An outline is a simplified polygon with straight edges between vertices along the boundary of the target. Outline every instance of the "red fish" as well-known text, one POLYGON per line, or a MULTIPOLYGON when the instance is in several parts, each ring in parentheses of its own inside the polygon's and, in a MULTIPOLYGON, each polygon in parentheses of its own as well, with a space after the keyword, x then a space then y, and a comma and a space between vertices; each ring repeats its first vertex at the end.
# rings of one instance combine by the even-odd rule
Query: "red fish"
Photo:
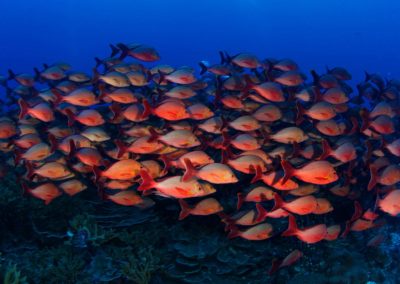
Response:
POLYGON ((316 243, 324 239, 327 234, 327 228, 325 224, 321 224, 315 225, 314 226, 303 229, 299 229, 297 226, 295 217, 293 215, 289 215, 289 224, 288 228, 284 233, 283 231, 282 236, 295 236, 302 241, 306 243, 311 244, 316 243))
POLYGON ((302 252, 298 250, 295 250, 293 251, 283 259, 279 260, 280 259, 274 259, 272 263, 272 265, 268 273, 270 275, 274 274, 276 271, 284 267, 289 266, 293 264, 299 260, 303 255, 303 253, 302 252))
POLYGON ((40 120, 44 122, 49 122, 54 120, 54 113, 52 108, 46 103, 40 103, 34 106, 35 107, 30 107, 24 100, 20 99, 19 101, 20 111, 19 117, 21 120, 24 116, 28 114, 35 118, 40 120))
POLYGON ((53 200, 62 194, 62 192, 52 183, 45 183, 36 187, 36 188, 32 189, 28 187, 25 183, 22 183, 22 188, 23 186, 24 191, 39 199, 43 200, 47 206, 52 200, 53 200))
POLYGON ((334 168, 329 162, 325 161, 315 161, 308 164, 299 169, 293 168, 286 160, 282 160, 281 163, 285 173, 283 180, 284 183, 293 176, 305 182, 321 185, 332 183, 338 180, 338 176, 334 168))
POLYGON ((179 220, 181 220, 185 218, 189 215, 199 215, 201 216, 215 214, 220 212, 223 211, 223 208, 219 202, 214 198, 208 198, 202 200, 196 204, 192 207, 188 207, 190 206, 182 199, 178 200, 181 207, 181 211, 179 216, 179 220))

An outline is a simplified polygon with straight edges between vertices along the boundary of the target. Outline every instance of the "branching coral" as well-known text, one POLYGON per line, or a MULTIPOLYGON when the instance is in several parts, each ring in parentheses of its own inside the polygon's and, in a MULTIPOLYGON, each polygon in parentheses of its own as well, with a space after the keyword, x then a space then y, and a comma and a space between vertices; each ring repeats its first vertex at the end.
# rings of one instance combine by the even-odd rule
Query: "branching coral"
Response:
POLYGON ((129 280, 135 283, 140 284, 149 284, 154 274, 160 267, 160 259, 155 253, 155 249, 151 247, 146 248, 142 247, 138 251, 128 255, 126 262, 122 266, 122 272, 125 277, 129 280))
POLYGON ((6 268, 4 273, 3 282, 1 283, 8 284, 23 284, 28 283, 25 276, 23 276, 21 272, 17 269, 17 266, 18 265, 9 263, 6 268))

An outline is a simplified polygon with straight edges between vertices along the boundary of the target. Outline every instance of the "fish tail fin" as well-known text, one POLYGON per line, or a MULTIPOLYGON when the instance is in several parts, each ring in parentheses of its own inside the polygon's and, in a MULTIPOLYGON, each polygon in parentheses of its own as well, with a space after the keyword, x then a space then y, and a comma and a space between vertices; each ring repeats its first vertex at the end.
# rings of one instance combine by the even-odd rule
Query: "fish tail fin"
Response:
POLYGON ((280 196, 278 195, 280 194, 275 193, 274 196, 274 205, 272 209, 270 210, 272 211, 282 208, 284 204, 284 202, 280 196))
POLYGON ((49 133, 48 136, 49 143, 50 145, 50 149, 51 153, 53 153, 57 150, 58 146, 58 141, 57 141, 55 136, 53 134, 49 133))
POLYGON ((122 60, 127 57, 128 53, 129 53, 129 49, 128 46, 122 43, 119 43, 116 45, 122 52, 119 58, 121 60, 122 60))
POLYGON ((289 222, 289 224, 287 230, 282 233, 281 236, 292 236, 297 234, 298 230, 297 223, 296 225, 296 220, 294 216, 290 214, 288 218, 289 222))
POLYGON ((31 180, 32 180, 35 174, 33 166, 29 161, 25 161, 25 165, 27 173, 26 174, 28 179, 31 180))
POLYGON ((153 127, 151 127, 149 128, 150 136, 150 137, 148 141, 151 142, 158 140, 159 136, 160 136, 153 127))
POLYGON ((281 161, 281 165, 283 169, 284 173, 284 175, 282 179, 282 185, 286 183, 295 173, 295 168, 287 161, 283 159, 281 161))
POLYGON ((257 217, 255 221, 258 223, 259 222, 261 222, 265 220, 267 216, 268 213, 263 206, 259 203, 256 204, 257 213, 257 217))
POLYGON ((122 141, 117 139, 117 140, 114 141, 115 144, 117 148, 117 158, 120 158, 127 152, 128 148, 122 141))
POLYGON ((363 212, 363 209, 360 203, 356 200, 354 203, 354 212, 350 220, 352 222, 358 219, 362 216, 363 212))
POLYGON ((371 190, 376 186, 378 177, 377 174, 377 168, 373 165, 371 164, 369 168, 370 168, 370 180, 367 188, 369 192, 371 190))
POLYGON ((145 71, 146 77, 146 82, 149 83, 153 80, 154 76, 153 73, 152 73, 148 70, 145 71))
POLYGON ((202 75, 208 71, 208 67, 206 66, 204 62, 200 61, 199 63, 200 69, 201 67, 200 75, 202 75))
POLYGON ((225 55, 223 51, 219 51, 220 60, 220 64, 224 64, 228 62, 227 61, 225 57, 225 55))
POLYGON ((116 103, 112 103, 109 107, 109 108, 112 113, 111 121, 113 121, 119 118, 120 114, 121 116, 122 109, 120 105, 116 103))
POLYGON ((168 171, 171 167, 171 161, 165 154, 161 154, 163 155, 160 155, 160 158, 164 165, 164 169, 162 171, 162 175, 168 173, 168 171))
POLYGON ((233 58, 233 56, 230 56, 225 50, 224 53, 225 63, 231 63, 233 58))
POLYGON ((27 102, 22 99, 19 99, 18 102, 20 109, 19 119, 25 118, 23 117, 28 113, 29 109, 29 106, 27 102))
POLYGON ((262 169, 260 165, 257 165, 255 169, 255 174, 251 181, 252 184, 262 179, 262 169))
POLYGON ((165 81, 166 78, 166 74, 160 70, 158 70, 159 77, 158 82, 158 84, 160 84, 165 81))
POLYGON ((385 150, 388 145, 388 144, 383 135, 382 134, 381 139, 380 150, 385 151, 385 150))
POLYGON ((265 144, 270 141, 271 138, 269 133, 263 129, 261 129, 261 135, 263 139, 263 142, 261 143, 265 144))
POLYGON ((322 101, 322 95, 320 90, 319 87, 315 86, 312 89, 314 96, 314 102, 318 102, 322 101))
POLYGON ((319 84, 320 77, 316 72, 315 70, 311 70, 311 74, 313 78, 313 84, 315 85, 319 84))
POLYGON ((342 234, 341 233, 341 237, 346 237, 350 231, 352 223, 361 217, 363 213, 363 210, 361 204, 356 200, 354 203, 354 212, 350 220, 346 221, 345 226, 345 228, 342 234))
POLYGON ((96 184, 99 184, 100 179, 102 175, 102 171, 97 167, 93 167, 92 169, 94 176, 96 184))
POLYGON ((41 79, 41 74, 39 70, 37 70, 39 69, 35 67, 34 70, 35 76, 35 80, 37 80, 41 79))
POLYGON ((282 260, 278 259, 276 259, 276 258, 272 260, 271 268, 269 269, 268 274, 268 275, 272 275, 277 272, 276 271, 280 269, 282 262, 282 260))
POLYGON ((15 149, 14 152, 14 161, 15 165, 18 165, 22 158, 22 154, 20 150, 19 149, 15 149))
POLYGON ((51 90, 51 94, 52 92, 56 98, 55 102, 54 103, 55 105, 59 105, 63 100, 64 97, 62 95, 60 91, 55 88, 52 88, 51 90))
POLYGON ((104 99, 104 98, 106 95, 105 88, 105 84, 99 84, 98 86, 99 94, 98 99, 99 101, 104 99))
POLYGON ((237 194, 237 210, 239 210, 242 206, 244 202, 244 198, 243 193, 239 192, 237 194))
POLYGON ((295 158, 299 157, 301 149, 299 143, 295 142, 293 142, 292 147, 292 153, 290 155, 291 158, 295 158))
MULTIPOLYGON (((255 86, 255 84, 252 80, 250 76, 247 74, 245 74, 243 78, 244 78, 246 84, 245 88, 241 91, 242 93, 247 94, 249 91, 250 90, 255 86)), ((241 98, 244 99, 244 98, 245 97, 241 98)))
POLYGON ((331 155, 332 151, 333 151, 328 142, 326 139, 323 139, 322 142, 322 153, 320 157, 319 156, 317 160, 321 160, 325 159, 331 155))
POLYGON ((15 78, 16 76, 16 74, 10 69, 8 69, 8 80, 11 80, 15 78))
POLYGON ((141 117, 141 118, 145 118, 148 117, 151 113, 152 115, 152 108, 150 104, 147 99, 143 99, 142 101, 143 111, 141 117))
POLYGON ((98 70, 96 69, 98 68, 94 68, 92 69, 93 75, 92 83, 95 84, 97 84, 100 78, 100 74, 98 70))
POLYGON ((72 127, 76 119, 76 117, 74 113, 69 109, 65 109, 65 112, 68 118, 68 124, 67 122, 68 127, 72 127))
POLYGON ((140 191, 146 191, 152 189, 156 184, 156 183, 152 177, 150 176, 148 172, 144 170, 140 170, 140 175, 142 179, 142 183, 139 186, 137 190, 140 191))
POLYGON ((95 68, 97 68, 101 65, 103 64, 103 60, 99 59, 101 58, 95 57, 94 59, 96 62, 95 68))
POLYGON ((25 196, 29 194, 30 194, 31 190, 26 183, 22 181, 20 184, 22 189, 23 196, 25 196))
POLYGON ((183 220, 185 218, 190 215, 191 208, 189 207, 188 203, 183 200, 184 199, 179 199, 179 202, 181 209, 179 216, 179 220, 183 220))
POLYGON ((362 121, 360 131, 362 132, 368 128, 370 126, 369 113, 366 109, 362 109, 360 112, 361 119, 362 121))
POLYGON ((304 108, 298 100, 296 103, 296 111, 297 109, 296 119, 295 121, 296 125, 300 125, 304 120, 305 109, 304 108))
POLYGON ((193 165, 189 158, 185 158, 184 161, 185 172, 182 178, 182 181, 185 182, 189 180, 195 176, 196 174, 196 170, 193 165))
POLYGON ((356 119, 353 115, 350 119, 351 123, 351 127, 349 131, 345 134, 352 135, 358 132, 359 128, 359 124, 357 118, 356 119))
POLYGON ((111 49, 110 57, 113 57, 118 54, 120 50, 119 49, 119 48, 112 44, 109 44, 109 45, 111 49))
POLYGON ((241 233, 237 227, 232 224, 231 223, 229 227, 230 231, 228 234, 228 238, 230 239, 238 237, 242 234, 241 233))
POLYGON ((68 156, 69 159, 74 158, 72 157, 76 154, 77 148, 75 142, 73 139, 71 139, 68 141, 69 143, 70 150, 68 156))

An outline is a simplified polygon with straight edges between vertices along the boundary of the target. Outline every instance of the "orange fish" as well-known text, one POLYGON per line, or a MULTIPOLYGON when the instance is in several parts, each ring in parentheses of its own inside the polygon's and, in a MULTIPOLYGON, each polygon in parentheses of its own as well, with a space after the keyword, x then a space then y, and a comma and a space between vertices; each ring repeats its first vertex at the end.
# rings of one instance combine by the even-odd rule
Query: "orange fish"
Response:
MULTIPOLYGON (((247 174, 257 174, 257 170, 258 168, 258 173, 261 177, 261 174, 267 170, 267 169, 264 162, 260 157, 252 155, 245 155, 243 156, 239 156, 238 158, 229 160, 228 159, 227 164, 237 171, 247 174)), ((255 177, 256 180, 259 177, 255 177)))
POLYGON ((280 109, 276 106, 272 104, 268 104, 263 106, 259 108, 253 113, 253 117, 258 120, 264 122, 274 122, 280 120, 282 117, 282 113, 280 109))
POLYGON ((223 211, 223 208, 219 202, 214 198, 207 198, 202 200, 193 206, 192 208, 182 199, 178 200, 181 207, 181 211, 179 216, 179 220, 181 220, 185 218, 189 215, 197 215, 202 216, 214 214, 223 211))
POLYGON ((256 203, 274 199, 275 193, 274 191, 266 187, 260 186, 259 186, 252 189, 244 196, 240 191, 237 195, 238 199, 237 204, 237 210, 239 210, 244 202, 256 202, 256 203))
POLYGON ((32 189, 28 187, 25 183, 22 183, 23 190, 28 193, 35 197, 44 201, 45 201, 46 206, 47 205, 53 200, 62 194, 62 192, 52 183, 45 183, 36 187, 36 188, 32 189))
POLYGON ((29 179, 32 179, 34 175, 39 175, 39 176, 51 179, 59 179, 64 178, 70 175, 71 173, 67 167, 65 165, 58 162, 52 162, 46 163, 38 168, 34 169, 32 165, 28 162, 27 164, 26 162, 27 168, 27 175, 29 179))
POLYGON ((143 182, 139 185, 138 191, 145 191, 155 188, 160 195, 178 198, 185 198, 205 196, 215 192, 214 188, 203 185, 195 179, 192 179, 188 181, 182 181, 182 177, 178 176, 168 177, 159 181, 155 181, 145 170, 141 170, 140 173, 143 182))
POLYGON ((69 93, 68 95, 64 96, 56 90, 54 89, 52 90, 53 94, 55 94, 57 98, 57 102, 56 103, 58 104, 62 102, 66 102, 72 105, 85 107, 86 106, 91 106, 97 103, 98 103, 96 96, 93 92, 84 88, 79 88, 69 93))
POLYGON ((343 163, 346 163, 351 161, 357 158, 356 151, 356 150, 353 144, 349 142, 344 143, 339 146, 335 149, 333 150, 330 146, 326 139, 322 141, 323 152, 321 156, 318 159, 322 160, 327 158, 331 156, 340 161, 343 163))
POLYGON ((394 190, 390 192, 383 198, 378 200, 378 207, 383 211, 393 216, 397 216, 400 212, 400 190, 394 190))
POLYGON ((128 191, 121 191, 115 194, 111 195, 106 195, 106 199, 108 199, 112 201, 117 204, 125 206, 133 206, 142 204, 144 201, 136 192, 131 190, 126 190, 128 191))
POLYGON ((329 120, 335 117, 336 113, 332 105, 326 102, 321 102, 314 104, 312 107, 307 110, 304 109, 300 103, 297 103, 297 111, 296 124, 299 125, 304 119, 304 115, 306 115, 311 118, 315 120, 322 121, 329 120))
POLYGON ((160 135, 154 131, 151 131, 154 138, 152 139, 156 139, 161 142, 174 147, 179 148, 190 148, 195 147, 200 145, 200 142, 196 136, 189 130, 173 130, 173 131, 166 133, 168 134, 160 135))
POLYGON ((274 198, 275 202, 274 209, 273 207, 272 211, 277 209, 282 208, 292 213, 294 213, 300 215, 305 215, 310 214, 316 211, 318 206, 318 201, 314 196, 310 195, 302 197, 295 199, 292 201, 288 202, 284 202, 278 194, 275 194, 274 198))
POLYGON ((327 228, 325 224, 321 224, 315 225, 314 226, 303 229, 299 229, 297 226, 295 217, 293 215, 289 215, 289 224, 288 229, 284 232, 283 232, 281 236, 295 236, 302 241, 306 243, 311 244, 316 243, 324 239, 327 234, 327 228))
POLYGON ((72 180, 68 180, 60 184, 59 187, 66 193, 70 196, 73 196, 87 188, 87 186, 77 179, 70 179, 72 180))
POLYGON ((130 159, 124 159, 126 160, 121 160, 114 163, 108 168, 106 170, 102 171, 95 167, 93 170, 95 175, 96 181, 97 181, 102 177, 115 180, 130 180, 138 176, 142 166, 141 165, 140 163, 134 160, 130 159))
POLYGON ((33 117, 44 122, 49 122, 54 120, 54 113, 52 108, 46 103, 40 103, 34 106, 35 107, 31 107, 23 100, 21 98, 18 102, 20 107, 20 111, 19 118, 21 119, 25 117, 28 114, 33 117))
POLYGON ((299 169, 292 168, 292 165, 285 160, 282 160, 281 163, 285 173, 283 180, 284 183, 293 176, 305 182, 321 185, 328 184, 334 182, 338 180, 338 176, 334 168, 329 162, 325 161, 315 161, 311 162, 299 169))
POLYGON ((251 84, 250 85, 249 89, 252 90, 256 91, 257 93, 258 94, 269 101, 274 102, 284 102, 285 100, 284 94, 279 84, 272 82, 267 82, 257 85, 253 84, 253 83, 249 81, 247 82, 251 84))
POLYGON ((324 239, 330 241, 336 240, 338 237, 341 231, 341 229, 340 225, 334 225, 327 227, 327 233, 324 239))
POLYGON ((324 198, 318 198, 316 199, 317 203, 317 205, 316 209, 311 213, 319 215, 328 213, 334 210, 333 206, 332 205, 329 201, 328 199, 324 198))
POLYGON ((230 126, 236 130, 241 131, 253 131, 259 129, 261 126, 257 120, 251 116, 249 115, 245 115, 247 116, 242 116, 236 119, 229 123, 230 126))
POLYGON ((93 109, 88 109, 81 111, 78 115, 74 114, 71 110, 67 109, 66 111, 68 118, 68 126, 70 127, 73 125, 74 121, 77 121, 84 125, 89 126, 98 126, 104 124, 105 122, 103 118, 99 112, 93 109))
POLYGON ((228 234, 228 238, 232 238, 239 237, 249 240, 256 240, 258 241, 267 239, 271 237, 272 235, 273 229, 272 225, 271 225, 267 223, 262 223, 247 229, 243 231, 239 231, 236 227, 232 227, 230 233, 228 234))
POLYGON ((148 103, 145 99, 143 102, 145 107, 145 113, 150 112, 159 117, 166 120, 171 121, 176 121, 185 119, 190 118, 190 114, 186 108, 185 104, 181 101, 173 99, 170 99, 163 102, 157 106, 153 109, 148 103))
POLYGON ((13 122, 9 121, 0 121, 0 139, 6 139, 10 138, 15 135, 16 135, 17 131, 15 126, 13 122))
POLYGON ((239 182, 237 178, 230 168, 224 164, 216 163, 212 163, 204 166, 199 169, 195 169, 191 162, 188 158, 185 158, 184 161, 185 170, 185 174, 183 175, 182 180, 184 182, 196 177, 214 184, 227 184, 239 182))

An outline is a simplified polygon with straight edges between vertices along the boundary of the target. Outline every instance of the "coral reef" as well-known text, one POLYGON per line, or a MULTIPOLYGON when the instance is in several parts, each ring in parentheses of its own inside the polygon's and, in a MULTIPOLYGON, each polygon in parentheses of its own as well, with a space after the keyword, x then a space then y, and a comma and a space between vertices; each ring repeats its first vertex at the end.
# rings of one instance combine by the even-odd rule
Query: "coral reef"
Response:
POLYGON ((265 241, 253 242, 241 239, 227 239, 223 227, 216 216, 200 218, 192 216, 181 222, 176 222, 180 211, 175 201, 163 201, 164 205, 144 210, 96 201, 83 194, 69 199, 60 198, 47 206, 35 199, 24 197, 11 177, 0 180, 0 224, 1 228, 0 245, 1 256, 0 267, 2 283, 22 284, 27 283, 134 283, 142 284, 151 283, 311 283, 397 283, 400 276, 398 265, 399 258, 400 229, 394 218, 384 227, 350 235, 335 242, 323 242, 313 245, 307 245, 291 238, 273 238, 265 241), (267 275, 272 259, 284 256, 296 248, 304 252, 304 257, 294 265, 280 270, 272 276, 267 275), (376 247, 366 247, 367 241, 378 234, 386 236, 382 244, 376 247))

